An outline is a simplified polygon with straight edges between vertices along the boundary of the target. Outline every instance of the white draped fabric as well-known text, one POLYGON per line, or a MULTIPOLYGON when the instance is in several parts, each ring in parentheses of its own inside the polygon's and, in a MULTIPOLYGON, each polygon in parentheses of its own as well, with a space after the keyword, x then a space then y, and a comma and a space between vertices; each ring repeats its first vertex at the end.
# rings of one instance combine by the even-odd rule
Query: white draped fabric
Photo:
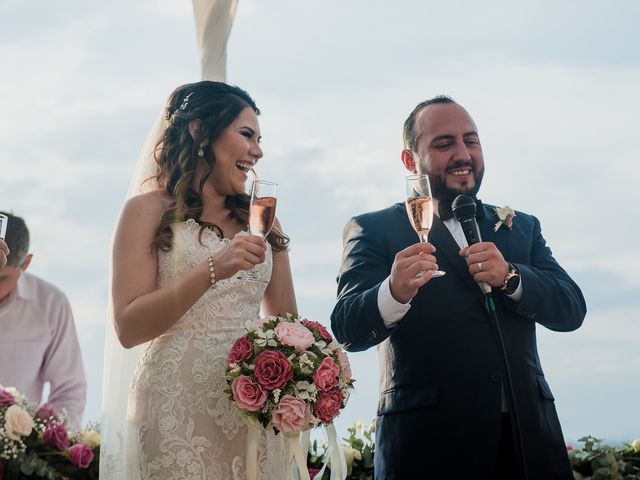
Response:
MULTIPOLYGON (((136 478, 125 475, 124 468, 126 463, 137 463, 139 453, 136 446, 125 445, 127 422, 127 399, 134 371, 144 349, 145 344, 126 351, 119 343, 113 324, 113 313, 109 302, 105 341, 102 411, 102 439, 100 461, 100 479, 119 480, 136 478)), ((202 79, 222 81, 226 81, 226 47, 239 0, 193 0, 197 42, 201 57, 202 79)), ((164 107, 148 135, 141 152, 131 180, 127 198, 155 188, 153 182, 143 182, 154 173, 155 165, 152 155, 153 149, 166 124, 164 107)))

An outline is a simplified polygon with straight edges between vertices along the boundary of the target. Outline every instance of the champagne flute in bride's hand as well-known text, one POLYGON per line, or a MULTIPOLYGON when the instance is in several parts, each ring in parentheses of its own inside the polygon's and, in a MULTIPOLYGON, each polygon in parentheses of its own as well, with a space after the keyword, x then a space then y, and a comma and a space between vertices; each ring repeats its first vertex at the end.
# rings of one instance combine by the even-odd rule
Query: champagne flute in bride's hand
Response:
MULTIPOLYGON (((271 229, 275 218, 275 213, 277 201, 277 183, 260 180, 255 180, 252 182, 249 213, 249 230, 252 235, 260 236, 265 240, 271 229)), ((269 279, 265 279, 257 270, 253 269, 237 277, 240 279, 264 283, 268 283, 269 279)))
MULTIPOLYGON (((406 201, 405 203, 408 216, 412 226, 418 235, 421 242, 428 242, 428 233, 432 225, 434 212, 430 183, 427 175, 419 174, 414 175, 410 175, 405 178, 406 196, 406 201)), ((446 272, 439 270, 431 271, 433 278, 443 276, 446 272)), ((417 276, 422 276, 425 272, 420 272, 417 276)))

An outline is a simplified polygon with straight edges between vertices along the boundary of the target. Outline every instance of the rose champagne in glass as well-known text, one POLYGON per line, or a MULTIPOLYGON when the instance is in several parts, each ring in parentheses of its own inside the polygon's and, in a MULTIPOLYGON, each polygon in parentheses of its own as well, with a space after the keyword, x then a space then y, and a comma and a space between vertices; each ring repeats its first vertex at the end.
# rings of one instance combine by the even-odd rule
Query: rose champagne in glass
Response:
MULTIPOLYGON (((432 225, 434 212, 432 196, 428 176, 421 174, 415 175, 410 175, 405 178, 406 196, 406 200, 405 204, 410 223, 418 235, 421 242, 428 242, 428 233, 432 225)), ((431 272, 433 278, 443 276, 447 272, 436 270, 431 272)), ((419 276, 425 273, 420 271, 419 276)))
MULTIPOLYGON (((261 236, 264 240, 269 233, 275 220, 275 214, 277 202, 277 183, 260 180, 255 180, 252 182, 249 212, 249 230, 252 235, 261 236)), ((241 279, 263 283, 268 283, 269 279, 264 279, 261 274, 254 269, 238 277, 241 279)))

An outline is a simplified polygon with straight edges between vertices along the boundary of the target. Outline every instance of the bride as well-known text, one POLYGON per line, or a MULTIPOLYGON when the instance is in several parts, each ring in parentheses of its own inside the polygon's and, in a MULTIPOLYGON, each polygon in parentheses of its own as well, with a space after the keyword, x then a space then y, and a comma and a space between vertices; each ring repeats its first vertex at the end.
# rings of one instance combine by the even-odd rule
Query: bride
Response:
MULTIPOLYGON (((297 313, 287 249, 289 241, 277 221, 266 241, 247 232, 248 196, 244 192, 248 173, 262 156, 258 109, 246 91, 220 82, 204 81, 177 88, 170 96, 166 108, 166 126, 154 150, 155 170, 149 181, 152 190, 129 199, 121 214, 114 238, 112 269, 112 309, 117 337, 124 348, 144 345, 129 388, 125 430, 108 436, 120 439, 119 449, 107 446, 100 473, 107 478, 150 479, 245 479, 246 429, 241 412, 228 400, 224 375, 227 353, 233 341, 242 333, 245 322, 256 320, 261 306, 264 314, 297 313), (267 285, 239 279, 238 273, 253 269, 270 280, 267 285)), ((260 440, 258 464, 259 479, 285 478, 286 452, 273 432, 264 432, 260 440)))

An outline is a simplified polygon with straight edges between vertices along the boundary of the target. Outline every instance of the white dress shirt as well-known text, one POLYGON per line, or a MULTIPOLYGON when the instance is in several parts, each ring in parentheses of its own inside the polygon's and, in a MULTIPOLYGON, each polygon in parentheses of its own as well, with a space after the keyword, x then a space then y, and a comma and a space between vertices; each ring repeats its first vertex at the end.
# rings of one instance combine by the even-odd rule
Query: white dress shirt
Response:
POLYGON ((32 402, 42 402, 43 384, 50 383, 50 391, 47 401, 52 404, 58 413, 63 407, 67 410, 71 424, 76 427, 80 425, 85 404, 86 382, 82 359, 70 305, 64 293, 49 283, 29 273, 22 273, 14 289, 0 304, 0 384, 6 387, 14 387, 32 402))

